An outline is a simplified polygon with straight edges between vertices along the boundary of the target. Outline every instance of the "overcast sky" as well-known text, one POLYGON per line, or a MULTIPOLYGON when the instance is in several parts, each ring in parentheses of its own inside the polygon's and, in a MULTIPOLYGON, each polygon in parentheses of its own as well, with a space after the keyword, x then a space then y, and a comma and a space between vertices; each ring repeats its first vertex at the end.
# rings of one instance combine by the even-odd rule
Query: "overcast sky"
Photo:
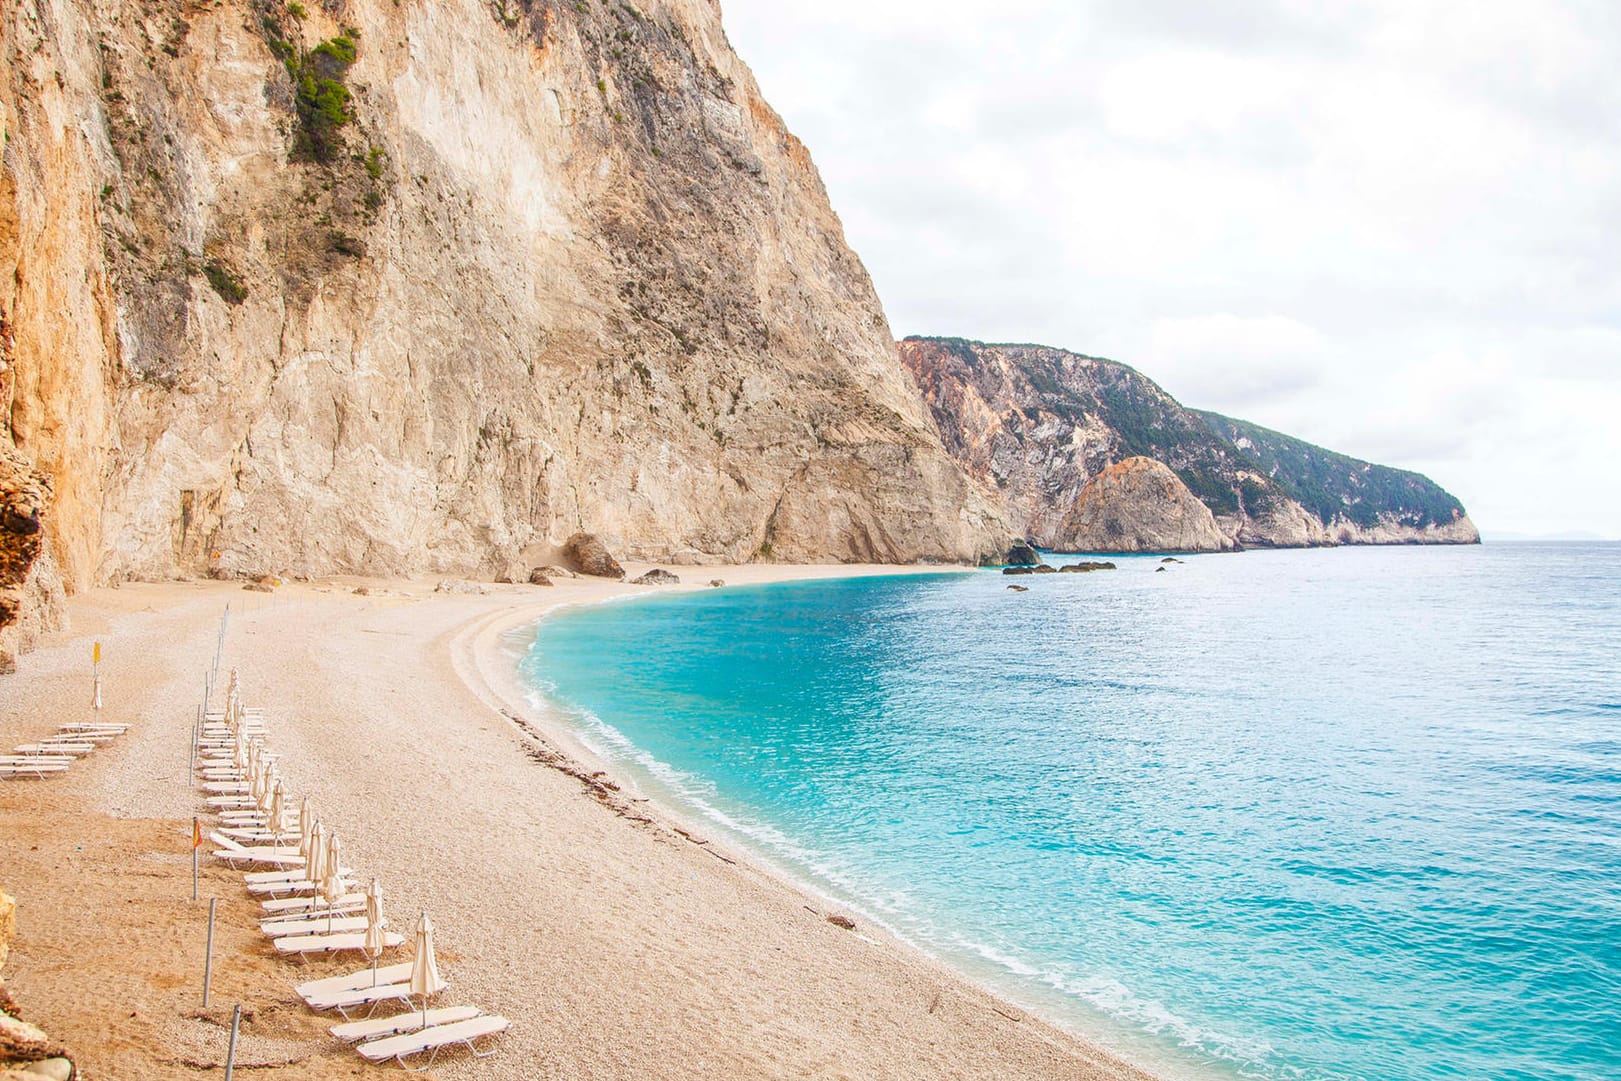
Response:
POLYGON ((1621 538, 1621 73, 1621 5, 1607 3, 1243 2, 957 2, 953 0, 722 0, 728 36, 790 128, 809 146, 852 244, 874 278, 894 331, 1049 344, 1133 364, 1186 404, 1236 415, 1363 458, 1423 471, 1461 498, 1483 533, 1585 531, 1621 538))

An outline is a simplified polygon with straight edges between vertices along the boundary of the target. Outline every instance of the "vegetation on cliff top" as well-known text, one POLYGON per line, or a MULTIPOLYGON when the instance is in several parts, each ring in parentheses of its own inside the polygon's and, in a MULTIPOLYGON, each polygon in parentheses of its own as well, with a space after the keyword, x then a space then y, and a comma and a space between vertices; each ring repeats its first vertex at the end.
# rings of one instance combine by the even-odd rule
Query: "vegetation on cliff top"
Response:
POLYGON ((1392 516, 1403 524, 1419 528, 1450 523, 1465 513, 1461 502, 1422 474, 1366 462, 1257 425, 1211 412, 1191 410, 1218 435, 1245 451, 1294 500, 1326 523, 1340 516, 1363 528, 1375 526, 1382 516, 1392 516))

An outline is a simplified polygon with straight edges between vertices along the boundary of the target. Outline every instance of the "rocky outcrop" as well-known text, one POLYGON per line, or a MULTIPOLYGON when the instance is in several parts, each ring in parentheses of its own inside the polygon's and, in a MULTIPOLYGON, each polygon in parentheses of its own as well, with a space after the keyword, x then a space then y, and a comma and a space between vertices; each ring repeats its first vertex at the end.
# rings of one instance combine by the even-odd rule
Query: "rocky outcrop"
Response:
POLYGON ((1141 456, 1128 458, 1103 470, 1084 487, 1058 529, 1059 539, 1054 546, 1062 550, 1105 552, 1210 552, 1231 550, 1235 543, 1218 528, 1211 512, 1165 464, 1141 456))
POLYGON ((677 575, 661 568, 654 568, 632 580, 631 584, 644 585, 668 585, 679 584, 680 580, 677 575))
MULTIPOLYGON (((1458 501, 1423 476, 1348 458, 1239 421, 1186 409, 1156 384, 1124 364, 1038 345, 994 345, 960 339, 912 337, 900 342, 901 356, 917 381, 949 451, 977 482, 999 493, 1011 524, 1045 548, 1076 543, 1063 533, 1084 489, 1107 468, 1135 456, 1161 461, 1211 513, 1231 545, 1290 547, 1352 543, 1472 543, 1479 538, 1458 501)), ((1158 532, 1166 523, 1144 523, 1146 532, 1158 532)))
POLYGON ((1039 552, 1029 543, 1023 540, 1019 540, 1010 546, 1002 561, 1005 565, 1018 566, 1034 566, 1042 563, 1043 559, 1039 552))
POLYGON ((539 586, 549 587, 554 584, 552 580, 545 572, 545 568, 536 567, 532 570, 528 576, 527 580, 528 584, 539 586))
POLYGON ((625 570, 613 556, 603 541, 597 535, 581 532, 568 537, 563 549, 563 557, 573 570, 583 575, 621 580, 625 577, 625 570))
POLYGON ((21 1019, 17 1006, 6 990, 3 979, 3 970, 15 932, 15 901, 0 889, 0 1081, 45 1081, 49 1079, 71 1079, 74 1075, 73 1063, 45 1032, 21 1019))
MULTIPOLYGON (((42 633, 61 625, 65 618, 64 589, 46 544, 44 523, 52 489, 49 479, 31 465, 8 439, 0 421, 0 674, 14 669, 14 654, 30 647, 42 633)), ((0 379, 4 379, 4 365, 0 361, 0 379)))
POLYGON ((323 4, 62 1, 0 10, 0 118, 7 144, 0 184, 0 322, 6 329, 7 439, 56 485, 44 531, 69 586, 206 571, 493 575, 540 563, 585 522, 627 557, 651 561, 978 561, 1002 551, 1009 535, 1000 508, 953 464, 902 366, 868 275, 848 247, 813 164, 728 46, 717 6, 707 0, 655 0, 637 5, 350 0, 323 4), (319 77, 339 90, 306 100, 319 77))

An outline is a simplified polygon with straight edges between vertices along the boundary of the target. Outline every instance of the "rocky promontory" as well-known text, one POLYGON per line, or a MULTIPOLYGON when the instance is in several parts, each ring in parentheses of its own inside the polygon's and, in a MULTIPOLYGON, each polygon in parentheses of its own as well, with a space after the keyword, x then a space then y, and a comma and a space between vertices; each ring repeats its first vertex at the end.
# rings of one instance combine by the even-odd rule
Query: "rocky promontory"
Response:
POLYGON ((1419 474, 1363 462, 1242 421, 1187 409, 1151 380, 1124 364, 1040 345, 984 343, 955 338, 908 337, 898 347, 929 406, 946 448, 972 478, 999 495, 1011 526, 1044 547, 1116 551, 1157 550, 1213 551, 1235 548, 1397 543, 1477 543, 1478 535, 1459 501, 1419 474), (1093 484, 1130 459, 1150 460, 1174 476, 1175 486, 1141 464, 1097 488, 1093 484), (1207 511, 1200 516, 1187 501, 1191 498, 1207 511))

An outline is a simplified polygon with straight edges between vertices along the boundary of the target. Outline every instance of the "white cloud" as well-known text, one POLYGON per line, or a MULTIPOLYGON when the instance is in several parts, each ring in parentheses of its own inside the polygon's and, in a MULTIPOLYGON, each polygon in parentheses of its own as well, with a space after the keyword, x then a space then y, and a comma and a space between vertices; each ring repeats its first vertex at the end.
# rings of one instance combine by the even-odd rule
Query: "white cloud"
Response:
POLYGON ((1621 105, 1621 8, 1580 2, 1425 4, 1378 0, 1329 7, 1297 0, 1046 4, 1009 0, 992 12, 958 0, 793 5, 725 0, 727 31, 775 106, 812 150, 852 244, 872 273, 896 331, 1051 343, 1132 363, 1190 404, 1225 410, 1356 455, 1425 471, 1462 498, 1484 528, 1540 532, 1581 528, 1621 537, 1621 504, 1604 497, 1621 450, 1610 419, 1621 412, 1621 275, 1610 247, 1621 226, 1621 145, 1613 136, 1621 105))

